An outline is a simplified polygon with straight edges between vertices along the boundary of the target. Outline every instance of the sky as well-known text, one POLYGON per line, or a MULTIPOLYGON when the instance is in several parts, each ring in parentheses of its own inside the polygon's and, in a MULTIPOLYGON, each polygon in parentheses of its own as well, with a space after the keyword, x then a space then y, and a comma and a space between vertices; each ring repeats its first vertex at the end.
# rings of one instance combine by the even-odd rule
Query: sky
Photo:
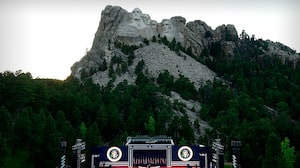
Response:
POLYGON ((218 26, 224 24, 234 24, 239 35, 243 29, 250 35, 254 34, 256 38, 261 38, 264 40, 278 41, 290 47, 300 53, 300 0, 204 0, 175 0, 171 1, 155 0, 26 0, 0 0, 0 72, 9 71, 14 72, 18 70, 25 72, 30 72, 34 78, 47 78, 65 80, 71 73, 70 67, 76 62, 80 60, 91 47, 96 32, 101 18, 101 11, 108 5, 113 5, 120 6, 130 12, 137 7, 141 9, 143 13, 149 14, 153 20, 160 22, 163 19, 168 19, 174 16, 181 16, 186 18, 187 22, 197 20, 201 20, 205 22, 214 29, 218 26))

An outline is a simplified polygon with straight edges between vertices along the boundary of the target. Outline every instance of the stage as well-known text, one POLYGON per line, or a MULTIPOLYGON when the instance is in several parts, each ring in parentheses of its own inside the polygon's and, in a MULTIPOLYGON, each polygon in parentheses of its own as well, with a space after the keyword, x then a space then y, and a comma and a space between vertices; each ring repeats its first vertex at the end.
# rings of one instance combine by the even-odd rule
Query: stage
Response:
POLYGON ((92 168, 159 168, 202 168, 206 167, 211 160, 211 153, 210 148, 201 145, 185 146, 178 146, 174 144, 172 138, 164 136, 149 137, 147 136, 139 136, 137 137, 128 137, 125 146, 103 146, 97 147, 92 150, 92 160, 91 162, 92 168))

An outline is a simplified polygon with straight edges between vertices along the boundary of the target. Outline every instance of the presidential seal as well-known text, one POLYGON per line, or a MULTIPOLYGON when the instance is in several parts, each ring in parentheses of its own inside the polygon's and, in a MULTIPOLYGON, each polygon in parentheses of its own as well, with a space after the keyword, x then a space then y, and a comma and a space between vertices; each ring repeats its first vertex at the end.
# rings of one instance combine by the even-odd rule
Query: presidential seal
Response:
POLYGON ((116 162, 120 160, 122 156, 122 152, 120 148, 116 147, 112 147, 108 149, 106 154, 108 159, 112 162, 116 162))
POLYGON ((189 161, 193 156, 193 152, 191 148, 187 146, 183 146, 179 148, 178 152, 178 156, 180 160, 185 161, 189 161))

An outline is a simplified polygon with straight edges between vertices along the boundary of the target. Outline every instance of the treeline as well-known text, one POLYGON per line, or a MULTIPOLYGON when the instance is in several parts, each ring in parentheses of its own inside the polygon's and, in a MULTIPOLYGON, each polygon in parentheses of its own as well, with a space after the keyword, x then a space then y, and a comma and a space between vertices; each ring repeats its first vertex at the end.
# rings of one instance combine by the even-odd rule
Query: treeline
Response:
MULTIPOLYGON (((72 162, 72 155, 71 146, 75 144, 77 138, 81 138, 87 143, 87 161, 91 160, 89 154, 92 147, 100 145, 123 145, 127 136, 144 135, 168 135, 174 137, 175 143, 192 143, 194 139, 192 127, 187 116, 175 117, 172 112, 173 106, 160 92, 161 88, 155 84, 156 80, 150 79, 141 72, 137 70, 137 77, 135 85, 129 85, 125 81, 114 87, 110 81, 107 87, 101 87, 93 84, 89 79, 82 83, 70 77, 64 81, 45 79, 32 79, 31 73, 24 73, 20 71, 15 73, 9 72, 0 73, 0 112, 1 116, 0 121, 0 167, 54 167, 59 165, 59 158, 61 155, 60 143, 60 138, 64 138, 68 144, 68 148, 67 161, 70 166, 72 162)), ((187 85, 185 80, 175 82, 180 86, 187 85)), ((137 68, 143 68, 142 63, 137 68)))

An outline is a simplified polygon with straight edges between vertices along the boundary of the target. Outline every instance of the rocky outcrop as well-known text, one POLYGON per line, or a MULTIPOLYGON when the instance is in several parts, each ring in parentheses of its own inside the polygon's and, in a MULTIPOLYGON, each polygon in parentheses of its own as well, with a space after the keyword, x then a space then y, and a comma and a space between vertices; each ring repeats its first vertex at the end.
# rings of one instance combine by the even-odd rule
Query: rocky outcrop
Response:
POLYGON ((185 41, 186 46, 191 46, 191 47, 193 50, 194 55, 200 55, 202 51, 204 48, 208 48, 213 41, 215 41, 214 36, 214 31, 204 22, 200 20, 195 20, 197 21, 190 22, 186 24, 186 29, 185 27, 184 35, 186 38, 186 43, 185 41))
POLYGON ((295 68, 300 67, 300 55, 290 48, 286 46, 281 43, 277 42, 273 42, 269 40, 267 40, 268 48, 266 52, 269 55, 280 58, 283 64, 292 63, 294 67, 295 68))
MULTIPOLYGON (((201 20, 186 23, 186 19, 180 16, 176 16, 169 19, 164 19, 160 23, 154 20, 147 14, 143 13, 140 9, 136 8, 129 12, 118 6, 106 6, 101 15, 101 19, 91 48, 81 60, 77 62, 71 67, 72 73, 71 75, 80 80, 84 78, 92 78, 94 82, 105 86, 111 79, 108 74, 108 67, 111 63, 112 57, 119 57, 124 61, 129 60, 129 55, 124 53, 117 44, 129 46, 133 45, 139 48, 134 52, 135 58, 132 65, 128 66, 128 72, 124 72, 115 79, 115 84, 125 79, 129 82, 134 82, 135 78, 134 69, 139 59, 143 59, 151 76, 156 77, 162 70, 167 70, 175 76, 181 74, 189 78, 193 81, 196 87, 200 87, 200 83, 213 79, 216 75, 208 69, 208 68, 195 60, 205 50, 205 56, 210 59, 214 57, 210 55, 213 49, 222 54, 222 57, 233 58, 243 39, 239 39, 236 29, 233 25, 223 25, 219 26, 214 30, 201 20), (168 49, 168 47, 159 43, 165 36, 169 42, 174 40, 186 49, 191 49, 189 55, 180 51, 174 52, 168 49), (154 36, 157 42, 151 42, 154 36)), ((284 64, 288 61, 292 61, 295 67, 299 66, 299 55, 283 44, 267 41, 268 44, 262 55, 273 55, 281 58, 284 64)), ((119 68, 114 65, 113 68, 119 68)))
POLYGON ((106 6, 106 8, 102 11, 101 15, 101 19, 99 24, 98 29, 95 35, 95 36, 91 50, 96 50, 100 48, 108 48, 108 44, 110 43, 112 38, 116 35, 117 30, 120 24, 128 14, 128 12, 124 9, 118 6, 106 6))
POLYGON ((237 41, 238 39, 238 35, 234 25, 227 24, 229 25, 224 25, 218 26, 215 30, 215 36, 217 41, 237 41))

